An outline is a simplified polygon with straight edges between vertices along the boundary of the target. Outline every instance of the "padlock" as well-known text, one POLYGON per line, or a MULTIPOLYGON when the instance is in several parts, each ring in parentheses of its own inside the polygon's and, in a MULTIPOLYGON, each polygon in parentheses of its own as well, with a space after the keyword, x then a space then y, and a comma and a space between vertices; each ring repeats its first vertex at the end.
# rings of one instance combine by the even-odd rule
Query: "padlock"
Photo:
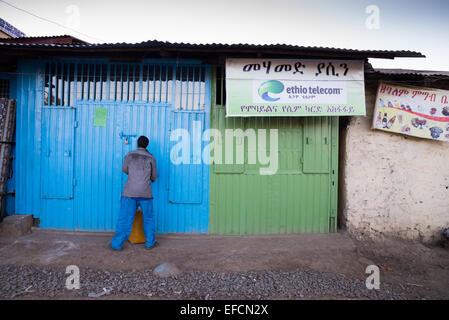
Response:
POLYGON ((129 143, 128 138, 127 140, 126 138, 124 142, 127 146, 129 143))

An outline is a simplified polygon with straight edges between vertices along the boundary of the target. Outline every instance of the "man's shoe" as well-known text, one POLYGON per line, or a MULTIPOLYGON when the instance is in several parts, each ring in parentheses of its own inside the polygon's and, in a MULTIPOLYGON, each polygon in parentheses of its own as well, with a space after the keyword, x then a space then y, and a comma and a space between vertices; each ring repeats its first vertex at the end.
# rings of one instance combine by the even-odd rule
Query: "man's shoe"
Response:
POLYGON ((150 250, 158 246, 160 244, 156 241, 152 246, 148 247, 145 248, 148 250, 150 250))
POLYGON ((122 251, 123 249, 123 247, 119 249, 114 248, 110 245, 109 244, 108 248, 113 251, 122 251))

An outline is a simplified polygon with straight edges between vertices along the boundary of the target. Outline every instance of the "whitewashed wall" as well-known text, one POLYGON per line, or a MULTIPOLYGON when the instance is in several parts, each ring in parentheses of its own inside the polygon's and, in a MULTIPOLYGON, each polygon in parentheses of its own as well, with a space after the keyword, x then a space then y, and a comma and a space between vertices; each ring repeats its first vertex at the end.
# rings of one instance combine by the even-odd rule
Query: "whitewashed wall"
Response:
POLYGON ((443 227, 449 227, 449 143, 415 138, 371 129, 371 125, 377 87, 377 82, 368 82, 366 89, 366 97, 367 117, 352 117, 343 136, 341 164, 341 214, 349 232, 371 236, 383 234, 428 242, 439 241, 443 227))

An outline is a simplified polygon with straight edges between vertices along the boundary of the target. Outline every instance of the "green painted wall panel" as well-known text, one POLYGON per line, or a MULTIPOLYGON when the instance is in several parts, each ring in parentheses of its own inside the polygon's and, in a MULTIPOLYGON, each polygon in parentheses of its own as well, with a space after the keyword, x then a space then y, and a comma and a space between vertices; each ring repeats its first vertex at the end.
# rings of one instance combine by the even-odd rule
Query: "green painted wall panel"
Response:
MULTIPOLYGON (((324 117, 311 118, 291 117, 241 118, 225 118, 225 106, 216 102, 215 91, 216 79, 215 73, 212 78, 212 95, 211 128, 219 129, 224 139, 224 130, 239 128, 243 130, 252 129, 278 129, 278 151, 279 169, 275 175, 259 175, 260 163, 252 164, 248 163, 250 152, 257 152, 257 147, 248 147, 247 138, 244 139, 245 163, 236 165, 211 163, 210 171, 210 217, 209 230, 211 234, 276 234, 299 233, 324 233, 336 231, 338 147, 338 118, 324 117)), ((234 139, 234 154, 237 140, 234 139)), ((222 79, 219 83, 224 84, 222 79)))
POLYGON ((330 117, 309 117, 307 118, 303 118, 304 128, 304 173, 329 173, 330 167, 330 160, 329 162, 330 152, 331 134, 330 117))

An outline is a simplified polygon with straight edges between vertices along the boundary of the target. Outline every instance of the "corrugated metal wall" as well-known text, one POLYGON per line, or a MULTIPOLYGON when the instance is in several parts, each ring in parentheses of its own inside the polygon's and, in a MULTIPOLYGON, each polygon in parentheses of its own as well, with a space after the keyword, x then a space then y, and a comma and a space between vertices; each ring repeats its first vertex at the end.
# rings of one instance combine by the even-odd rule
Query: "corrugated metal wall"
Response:
MULTIPOLYGON (((41 227, 77 230, 113 231, 117 219, 120 194, 126 178, 120 169, 124 155, 136 146, 137 137, 143 134, 150 138, 149 149, 156 157, 161 178, 154 184, 157 232, 193 232, 223 234, 248 234, 330 232, 336 229, 338 144, 338 118, 225 118, 224 74, 211 81, 208 66, 167 63, 130 64, 100 63, 46 63, 33 61, 21 61, 19 65, 17 115, 16 214, 31 214, 41 219, 41 227), (260 163, 249 164, 247 159, 258 152, 257 148, 244 148, 245 164, 232 165, 215 163, 209 166, 192 153, 189 164, 175 165, 170 161, 170 149, 176 141, 170 141, 170 132, 183 127, 194 137, 195 126, 198 122, 200 133, 209 128, 209 123, 224 134, 225 129, 279 129, 279 169, 275 175, 259 175, 260 163), (107 121, 104 127, 93 125, 96 108, 107 108, 107 121)), ((191 150, 198 147, 198 139, 189 141, 191 150)), ((234 158, 239 144, 245 141, 235 141, 234 158)), ((199 146, 202 151, 206 142, 202 141, 199 146)))
POLYGON ((84 62, 71 62, 51 61, 46 63, 38 62, 21 62, 19 69, 19 97, 18 101, 17 154, 18 163, 16 204, 18 213, 32 214, 41 219, 41 227, 50 228, 98 231, 113 231, 118 216, 120 195, 127 176, 121 172, 121 164, 126 153, 137 147, 137 139, 141 134, 150 138, 149 150, 156 158, 160 177, 153 185, 157 232, 208 232, 209 192, 209 167, 205 162, 175 165, 170 162, 170 132, 179 126, 191 131, 193 120, 200 124, 200 134, 209 127, 210 84, 209 67, 198 64, 166 63, 156 62, 125 64, 90 61, 84 62), (108 110, 105 125, 95 125, 95 113, 98 108, 108 110))
POLYGON ((247 157, 252 153, 257 155, 257 147, 248 147, 246 140, 234 139, 234 162, 237 144, 245 143, 245 162, 241 164, 218 164, 214 162, 211 166, 210 208, 210 233, 219 234, 272 234, 295 233, 322 233, 334 231, 336 227, 338 131, 338 118, 334 117, 298 118, 269 117, 259 118, 225 118, 224 83, 225 76, 219 68, 214 76, 211 117, 211 127, 219 130, 224 138, 225 129, 266 129, 269 142, 269 129, 278 129, 278 149, 279 169, 275 175, 259 175, 259 168, 266 166, 259 163, 250 164, 247 157))
POLYGON ((15 214, 32 214, 37 218, 41 218, 40 195, 40 161, 41 139, 40 120, 41 122, 41 109, 43 98, 43 78, 38 76, 39 73, 43 74, 43 64, 33 61, 20 61, 18 65, 17 97, 16 138, 16 155, 15 178, 16 187, 15 208, 15 214))

